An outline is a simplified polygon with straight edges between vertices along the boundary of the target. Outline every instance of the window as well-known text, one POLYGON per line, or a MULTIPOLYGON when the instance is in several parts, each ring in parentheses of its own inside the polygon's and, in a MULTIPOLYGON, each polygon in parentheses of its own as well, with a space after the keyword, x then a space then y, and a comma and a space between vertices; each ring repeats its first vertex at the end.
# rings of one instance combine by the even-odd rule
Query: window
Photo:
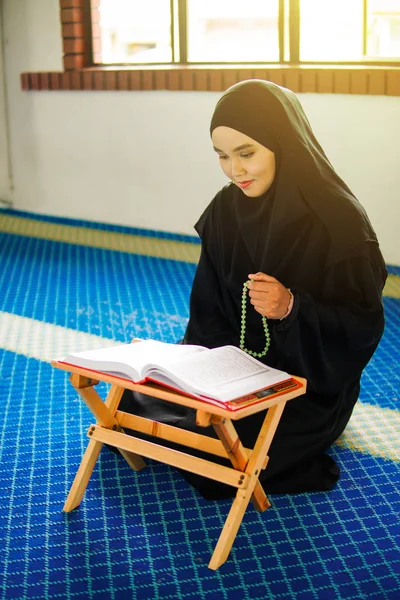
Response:
POLYGON ((222 63, 235 62, 272 62, 279 61, 279 42, 278 38, 279 6, 279 0, 248 0, 244 2, 240 0, 192 0, 187 3, 187 62, 209 63, 214 62, 222 63))
POLYGON ((167 90, 176 91, 223 91, 236 82, 251 78, 265 79, 303 93, 325 93, 387 95, 400 97, 400 0, 59 0, 63 53, 63 70, 54 72, 26 72, 21 74, 21 88, 27 91, 54 90, 133 91, 167 90))
POLYGON ((354 62, 389 61, 400 57, 400 0, 336 0, 332 2, 326 2, 319 0, 301 0, 300 37, 300 59, 304 61, 327 62, 354 62))
POLYGON ((394 64, 400 59, 400 0, 245 0, 129 0, 96 0, 96 6, 99 14, 101 47, 94 55, 94 64, 115 65, 178 64, 235 64, 239 63, 298 64, 394 64))
POLYGON ((101 0, 100 7, 101 48, 102 60, 103 64, 128 63, 168 63, 173 62, 173 56, 171 40, 172 21, 170 7, 170 0, 101 0))

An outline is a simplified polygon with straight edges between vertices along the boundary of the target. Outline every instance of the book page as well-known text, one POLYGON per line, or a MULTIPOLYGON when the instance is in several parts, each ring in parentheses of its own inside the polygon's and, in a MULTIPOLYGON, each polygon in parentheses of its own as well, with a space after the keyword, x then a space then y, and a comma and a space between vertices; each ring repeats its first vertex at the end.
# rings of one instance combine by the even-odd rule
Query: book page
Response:
MULTIPOLYGON (((191 391, 206 396, 214 397, 221 400, 232 399, 241 395, 255 391, 289 378, 288 374, 266 366, 236 347, 227 346, 213 349, 195 356, 190 356, 172 365, 165 371, 170 378, 184 390, 191 391)), ((150 377, 157 379, 157 370, 154 364, 154 371, 149 373, 150 377)))
POLYGON ((216 389, 229 383, 233 383, 263 372, 268 368, 260 362, 248 360, 249 356, 244 353, 237 353, 233 347, 221 347, 203 354, 205 355, 193 360, 182 362, 177 367, 183 375, 188 376, 192 384, 198 386, 211 386, 216 389))
POLYGON ((145 376, 145 368, 149 362, 155 362, 163 367, 168 367, 171 363, 194 353, 200 353, 205 350, 202 346, 173 344, 165 343, 154 340, 144 340, 137 342, 75 353, 72 353, 60 360, 66 363, 91 369, 101 371, 121 374, 126 376, 134 381, 142 380, 145 376))

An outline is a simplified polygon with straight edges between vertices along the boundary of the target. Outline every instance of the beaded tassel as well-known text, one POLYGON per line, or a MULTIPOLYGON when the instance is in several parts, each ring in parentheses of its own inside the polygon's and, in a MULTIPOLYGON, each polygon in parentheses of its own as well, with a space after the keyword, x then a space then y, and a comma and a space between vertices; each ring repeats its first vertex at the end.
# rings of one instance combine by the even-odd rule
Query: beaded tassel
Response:
POLYGON ((261 352, 256 352, 249 350, 245 347, 245 339, 246 317, 247 293, 247 281, 243 285, 242 297, 241 318, 240 345, 240 348, 250 355, 256 358, 260 358, 266 355, 270 345, 270 335, 266 316, 262 316, 262 322, 265 335, 266 343, 264 350, 261 352))

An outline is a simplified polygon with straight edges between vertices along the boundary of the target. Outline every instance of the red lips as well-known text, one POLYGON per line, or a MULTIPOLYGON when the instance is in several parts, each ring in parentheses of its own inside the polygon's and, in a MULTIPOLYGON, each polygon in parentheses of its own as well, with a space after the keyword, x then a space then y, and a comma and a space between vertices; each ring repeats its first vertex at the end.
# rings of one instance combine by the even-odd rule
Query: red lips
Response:
POLYGON ((247 181, 237 182, 237 185, 243 189, 249 187, 254 180, 249 180, 247 181))

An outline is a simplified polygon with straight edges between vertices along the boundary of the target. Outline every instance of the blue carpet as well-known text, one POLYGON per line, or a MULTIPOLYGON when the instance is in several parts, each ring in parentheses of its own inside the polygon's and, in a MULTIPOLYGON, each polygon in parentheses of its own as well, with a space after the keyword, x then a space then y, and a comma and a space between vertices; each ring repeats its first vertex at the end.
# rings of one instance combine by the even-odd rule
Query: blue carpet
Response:
POLYGON ((0 298, 0 310, 121 341, 129 341, 132 337, 141 335, 168 342, 176 342, 184 333, 188 315, 188 299, 196 265, 188 263, 33 238, 0 233, 0 262, 2 269, 0 276, 0 289, 4 290, 0 298))
MULTIPOLYGON (((143 472, 134 473, 122 459, 104 449, 80 507, 68 515, 61 510, 87 442, 86 431, 93 417, 77 397, 63 372, 56 371, 46 362, 2 349, 0 353, 0 397, 3 416, 0 425, 0 595, 1 599, 90 599, 198 599, 393 600, 400 599, 400 462, 335 445, 331 451, 341 466, 343 476, 333 492, 271 497, 272 508, 261 514, 249 507, 227 562, 216 573, 206 568, 231 502, 206 502, 195 493, 175 470, 152 460, 143 472)), ((0 233, 0 311, 122 341, 140 335, 173 342, 183 336, 188 314, 188 299, 195 266, 187 263, 0 233)), ((364 375, 361 400, 378 408, 398 411, 400 299, 384 298, 388 325, 379 348, 364 375)))

